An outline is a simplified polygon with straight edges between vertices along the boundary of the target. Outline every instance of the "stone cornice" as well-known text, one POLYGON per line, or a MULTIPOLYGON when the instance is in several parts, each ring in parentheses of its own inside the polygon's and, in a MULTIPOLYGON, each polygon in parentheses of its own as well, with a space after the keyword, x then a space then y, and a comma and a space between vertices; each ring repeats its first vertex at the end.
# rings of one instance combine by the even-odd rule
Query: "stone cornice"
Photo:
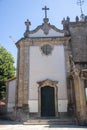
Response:
POLYGON ((40 38, 23 38, 19 40, 16 44, 17 47, 21 45, 24 45, 26 43, 31 46, 34 45, 32 46, 36 45, 34 46, 41 45, 43 42, 43 44, 48 42, 54 45, 63 45, 61 44, 66 45, 68 43, 71 38, 72 37, 55 37, 51 38, 53 37, 49 38, 51 37, 47 38, 42 38, 44 37, 40 38))

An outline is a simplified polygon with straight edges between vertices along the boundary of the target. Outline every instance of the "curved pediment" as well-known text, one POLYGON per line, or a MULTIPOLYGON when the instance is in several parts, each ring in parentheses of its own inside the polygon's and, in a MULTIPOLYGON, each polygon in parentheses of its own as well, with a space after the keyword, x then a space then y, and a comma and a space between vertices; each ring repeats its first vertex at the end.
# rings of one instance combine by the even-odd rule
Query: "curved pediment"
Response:
POLYGON ((70 35, 69 34, 69 32, 65 30, 61 30, 57 28, 53 25, 52 26, 49 22, 48 24, 48 21, 45 21, 48 19, 44 19, 44 23, 36 28, 35 30, 30 31, 26 31, 24 34, 25 37, 62 37, 70 35))
POLYGON ((39 87, 49 86, 52 87, 56 87, 58 83, 58 81, 54 81, 47 79, 46 80, 38 82, 36 83, 40 86, 39 87))

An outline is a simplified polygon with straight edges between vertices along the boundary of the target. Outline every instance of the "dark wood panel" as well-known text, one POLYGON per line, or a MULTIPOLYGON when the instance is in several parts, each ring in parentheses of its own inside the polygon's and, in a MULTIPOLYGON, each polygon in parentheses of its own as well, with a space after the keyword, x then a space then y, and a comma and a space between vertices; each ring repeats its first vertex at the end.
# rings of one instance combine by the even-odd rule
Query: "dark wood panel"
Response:
POLYGON ((45 86, 46 87, 42 87, 41 90, 41 116, 47 117, 50 116, 55 116, 55 101, 54 92, 54 88, 53 87, 45 86))

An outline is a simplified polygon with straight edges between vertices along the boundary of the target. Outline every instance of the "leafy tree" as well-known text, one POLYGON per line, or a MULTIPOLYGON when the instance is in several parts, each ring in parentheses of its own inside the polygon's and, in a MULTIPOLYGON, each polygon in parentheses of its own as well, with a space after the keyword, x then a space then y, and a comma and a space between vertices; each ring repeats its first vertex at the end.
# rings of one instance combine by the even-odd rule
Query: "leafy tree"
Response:
POLYGON ((14 59, 11 53, 8 52, 5 48, 0 45, 0 99, 4 99, 5 98, 6 88, 6 81, 11 78, 15 77, 15 70, 14 63, 14 59))

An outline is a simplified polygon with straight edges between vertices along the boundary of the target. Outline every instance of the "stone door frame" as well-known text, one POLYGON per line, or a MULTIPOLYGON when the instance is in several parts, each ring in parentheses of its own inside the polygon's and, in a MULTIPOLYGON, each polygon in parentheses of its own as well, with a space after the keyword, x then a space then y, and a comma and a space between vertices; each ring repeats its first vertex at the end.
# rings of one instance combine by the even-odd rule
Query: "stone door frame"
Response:
POLYGON ((46 86, 53 87, 54 87, 54 91, 55 101, 55 117, 58 117, 58 85, 57 87, 58 81, 56 81, 48 80, 48 79, 40 82, 36 82, 38 83, 38 116, 41 117, 41 88, 46 86))

